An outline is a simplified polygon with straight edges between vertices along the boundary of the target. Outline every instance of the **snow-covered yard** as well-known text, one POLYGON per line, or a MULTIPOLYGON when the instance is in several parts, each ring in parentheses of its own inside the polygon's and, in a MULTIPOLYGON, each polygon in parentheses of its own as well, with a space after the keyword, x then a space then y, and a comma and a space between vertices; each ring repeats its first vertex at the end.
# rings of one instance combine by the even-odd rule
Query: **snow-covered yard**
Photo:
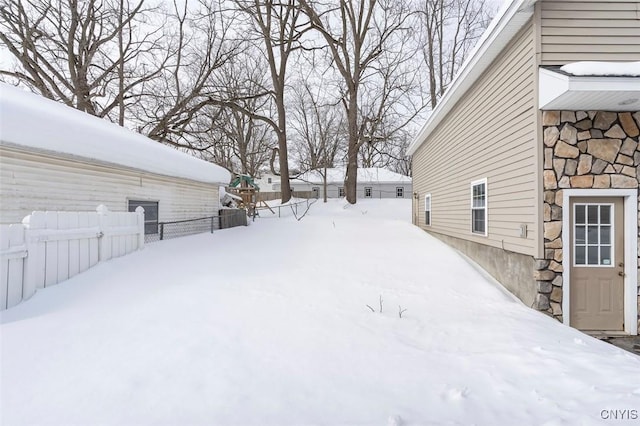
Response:
POLYGON ((107 262, 62 284, 39 292, 30 300, 1 314, 1 424, 213 425, 476 424, 485 425, 596 424, 611 410, 640 410, 640 358, 564 326, 522 305, 480 274, 451 249, 410 224, 410 200, 367 200, 346 208, 344 201, 332 200, 326 205, 318 201, 304 219, 258 219, 251 226, 155 243, 130 256, 107 262), (369 311, 367 304, 377 309, 382 295, 383 313, 369 311), (407 311, 399 318, 399 306, 407 311))

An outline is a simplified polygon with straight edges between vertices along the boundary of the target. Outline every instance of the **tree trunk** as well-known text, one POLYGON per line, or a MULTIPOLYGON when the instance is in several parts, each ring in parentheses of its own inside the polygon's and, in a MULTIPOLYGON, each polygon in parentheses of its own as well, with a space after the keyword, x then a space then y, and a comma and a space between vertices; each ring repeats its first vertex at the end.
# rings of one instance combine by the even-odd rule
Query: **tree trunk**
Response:
POLYGON ((325 164, 323 177, 324 193, 324 203, 327 203, 327 168, 325 164))
POLYGON ((119 8, 118 27, 119 25, 118 38, 119 61, 118 70, 118 91, 117 95, 118 103, 118 123, 120 126, 124 126, 125 112, 124 98, 125 84, 125 54, 124 49, 123 26, 124 4, 124 0, 120 0, 119 4, 120 10, 119 8))
POLYGON ((345 195, 348 202, 354 205, 357 201, 357 173, 358 165, 357 163, 359 147, 358 117, 357 100, 357 86, 355 86, 349 95, 348 109, 347 113, 349 132, 349 143, 347 153, 347 164, 345 180, 345 195))
POLYGON ((281 183, 282 203, 285 203, 291 199, 291 193, 289 177, 287 146, 286 135, 280 131, 278 134, 279 155, 280 177, 281 183))
POLYGON ((282 203, 285 203, 291 199, 291 193, 289 177, 288 155, 287 148, 286 125, 286 118, 284 104, 284 91, 280 90, 277 94, 278 102, 276 101, 278 113, 278 126, 279 128, 277 133, 278 137, 280 174, 281 182, 282 203))
POLYGON ((345 185, 345 192, 346 198, 349 203, 354 204, 357 202, 357 171, 358 167, 357 162, 357 154, 358 150, 357 145, 358 144, 350 143, 349 148, 348 161, 346 170, 345 185))

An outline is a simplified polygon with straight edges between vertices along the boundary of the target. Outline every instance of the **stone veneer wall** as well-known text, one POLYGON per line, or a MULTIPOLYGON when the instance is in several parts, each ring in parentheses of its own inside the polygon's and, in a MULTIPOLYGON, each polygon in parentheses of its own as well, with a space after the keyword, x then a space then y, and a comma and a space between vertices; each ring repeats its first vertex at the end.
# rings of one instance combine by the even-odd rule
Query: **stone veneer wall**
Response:
MULTIPOLYGON (((572 188, 638 188, 640 180, 640 146, 639 142, 640 128, 640 112, 566 111, 543 111, 544 148, 544 234, 545 254, 544 259, 536 259, 534 277, 537 283, 536 307, 562 321, 562 280, 563 266, 562 227, 563 189, 572 188)), ((640 212, 640 196, 638 206, 640 212)))

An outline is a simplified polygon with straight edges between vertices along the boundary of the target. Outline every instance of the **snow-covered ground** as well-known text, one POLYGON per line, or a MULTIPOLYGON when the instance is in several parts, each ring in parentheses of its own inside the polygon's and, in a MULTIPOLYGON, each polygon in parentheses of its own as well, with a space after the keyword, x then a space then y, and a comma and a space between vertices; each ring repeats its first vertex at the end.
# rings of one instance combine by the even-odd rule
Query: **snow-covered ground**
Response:
POLYGON ((344 201, 332 200, 326 205, 318 201, 304 219, 257 220, 250 226, 155 243, 130 256, 110 261, 55 287, 40 291, 30 300, 1 314, 1 424, 116 425, 293 425, 478 424, 483 425, 598 424, 614 410, 640 410, 640 358, 575 331, 523 306, 482 276, 451 249, 410 224, 410 200, 370 200, 346 207, 344 201), (383 313, 369 311, 368 304, 377 310, 382 295, 383 313), (407 310, 399 319, 399 306, 407 310))

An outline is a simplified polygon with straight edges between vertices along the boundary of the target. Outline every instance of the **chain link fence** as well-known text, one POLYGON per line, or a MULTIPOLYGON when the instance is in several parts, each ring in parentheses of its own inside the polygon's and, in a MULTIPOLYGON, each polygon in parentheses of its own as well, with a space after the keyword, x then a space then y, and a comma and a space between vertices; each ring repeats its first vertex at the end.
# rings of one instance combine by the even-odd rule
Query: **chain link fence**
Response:
POLYGON ((247 215, 245 209, 224 209, 217 215, 193 219, 175 221, 159 222, 158 224, 157 233, 149 234, 145 234, 145 242, 153 242, 168 239, 203 233, 213 233, 214 230, 231 228, 238 226, 247 226, 247 215))
POLYGON ((314 204, 318 200, 314 198, 292 203, 288 203, 283 205, 279 205, 271 207, 256 207, 253 217, 254 221, 256 217, 265 218, 276 218, 292 216, 299 220, 305 215, 309 209, 310 205, 314 204))

